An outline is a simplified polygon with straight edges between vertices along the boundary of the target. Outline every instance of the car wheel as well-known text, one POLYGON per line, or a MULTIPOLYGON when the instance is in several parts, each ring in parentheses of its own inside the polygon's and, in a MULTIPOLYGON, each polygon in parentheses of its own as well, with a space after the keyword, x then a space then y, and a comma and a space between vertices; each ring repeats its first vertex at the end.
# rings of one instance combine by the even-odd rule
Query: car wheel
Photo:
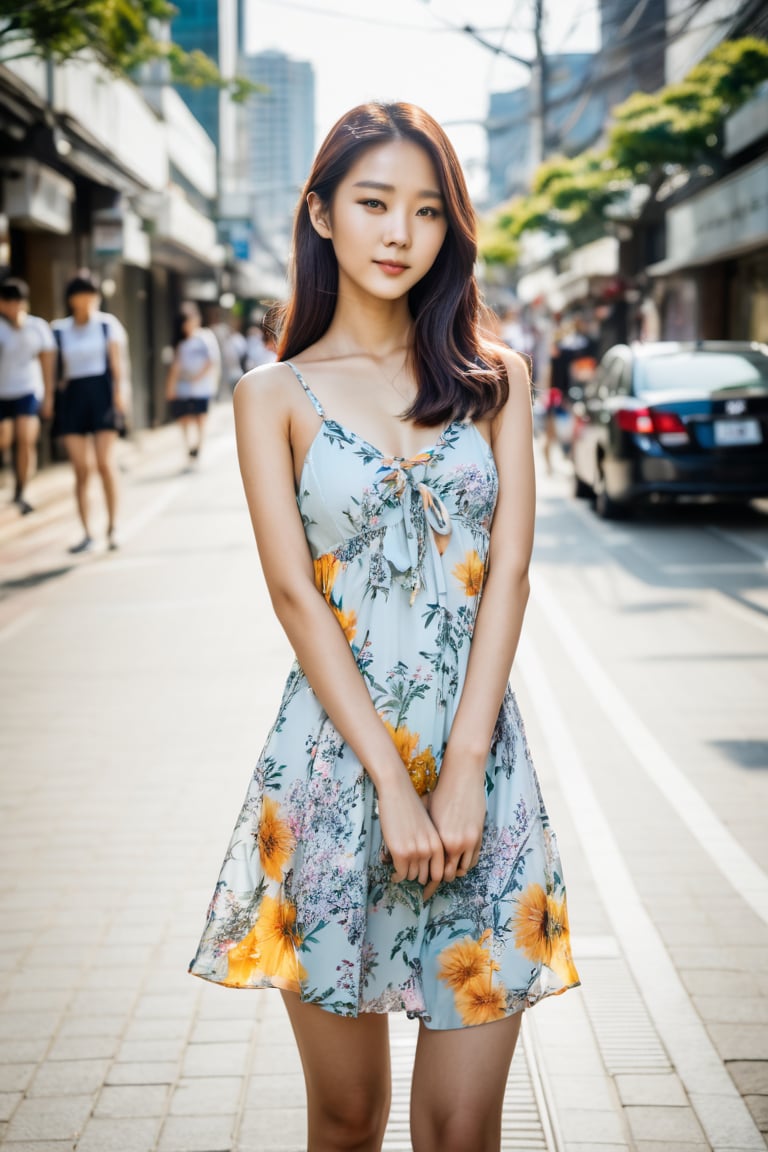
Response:
POLYGON ((594 495, 592 486, 580 478, 578 475, 574 474, 573 491, 574 498, 583 499, 589 499, 594 495))
POLYGON ((600 518, 607 520, 616 520, 626 518, 630 515, 631 510, 629 505, 620 503, 612 499, 606 491, 605 482, 602 472, 598 470, 598 474, 594 489, 594 510, 600 518))

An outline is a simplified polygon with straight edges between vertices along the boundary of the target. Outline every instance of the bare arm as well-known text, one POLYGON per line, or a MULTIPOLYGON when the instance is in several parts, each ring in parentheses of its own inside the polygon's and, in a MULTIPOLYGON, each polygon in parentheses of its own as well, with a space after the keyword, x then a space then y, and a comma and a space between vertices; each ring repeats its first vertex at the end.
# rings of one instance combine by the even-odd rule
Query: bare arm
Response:
POLYGON ((109 340, 107 352, 112 381, 113 399, 113 405, 117 411, 122 411, 123 406, 122 395, 122 370, 121 351, 120 344, 115 340, 109 340))
POLYGON ((42 403, 42 414, 45 419, 50 419, 53 414, 55 379, 55 367, 57 359, 57 352, 53 350, 40 351, 39 357, 44 383, 44 397, 42 403))
POLYGON ((430 800, 430 811, 446 850, 446 881, 476 864, 481 844, 485 807, 485 769, 492 738, 518 644, 529 593, 528 573, 533 544, 535 497, 531 395, 528 373, 523 360, 512 353, 504 356, 510 378, 510 398, 493 424, 493 448, 499 476, 499 494, 491 531, 488 572, 475 625, 464 686, 441 768, 439 783, 430 800))
POLYGON ((233 396, 239 463, 261 563, 273 606, 313 691, 339 733, 358 757, 377 789, 383 836, 395 865, 394 879, 417 879, 423 884, 442 877, 443 851, 439 837, 415 791, 394 744, 377 713, 343 631, 315 583, 313 565, 296 501, 290 434, 291 391, 286 387, 287 367, 276 363, 252 371, 239 381, 233 396))
POLYGON ((167 400, 173 400, 175 396, 179 372, 178 357, 175 355, 169 367, 166 378, 165 391, 167 400))

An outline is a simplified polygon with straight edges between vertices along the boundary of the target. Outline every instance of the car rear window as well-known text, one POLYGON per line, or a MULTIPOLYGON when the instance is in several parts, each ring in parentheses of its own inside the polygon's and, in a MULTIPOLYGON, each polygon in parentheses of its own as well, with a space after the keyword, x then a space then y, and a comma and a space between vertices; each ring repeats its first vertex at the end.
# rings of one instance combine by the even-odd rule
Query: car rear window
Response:
POLYGON ((696 393, 746 387, 768 391, 768 356, 758 352, 716 352, 700 350, 673 352, 640 360, 636 364, 636 378, 638 391, 657 391, 688 389, 696 393))

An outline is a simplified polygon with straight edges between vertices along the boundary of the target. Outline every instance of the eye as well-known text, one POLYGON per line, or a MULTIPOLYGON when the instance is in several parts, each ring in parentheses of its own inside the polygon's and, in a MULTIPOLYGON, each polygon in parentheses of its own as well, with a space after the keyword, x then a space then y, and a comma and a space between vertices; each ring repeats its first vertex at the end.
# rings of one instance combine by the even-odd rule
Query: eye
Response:
POLYGON ((358 202, 362 206, 373 209, 383 208, 384 204, 380 199, 370 198, 358 202))
POLYGON ((424 206, 417 211, 417 216, 425 216, 429 218, 439 219, 442 215, 442 212, 437 208, 430 206, 424 206))

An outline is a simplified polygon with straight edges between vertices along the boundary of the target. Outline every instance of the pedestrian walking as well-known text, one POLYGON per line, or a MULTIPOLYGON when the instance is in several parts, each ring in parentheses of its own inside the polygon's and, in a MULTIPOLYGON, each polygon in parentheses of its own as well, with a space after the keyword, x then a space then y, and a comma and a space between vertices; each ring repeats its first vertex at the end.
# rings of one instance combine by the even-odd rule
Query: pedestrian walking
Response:
POLYGON ((570 952, 563 873, 509 680, 527 601, 535 503, 530 379, 523 358, 486 333, 479 319, 474 213, 455 152, 436 120, 414 105, 373 103, 354 108, 334 126, 320 149, 296 213, 292 290, 283 315, 277 362, 245 375, 234 396, 238 452, 245 492, 271 600, 297 657, 234 830, 191 972, 225 986, 281 989, 301 1056, 308 1100, 308 1149, 381 1148, 390 1100, 387 1012, 403 1010, 420 1021, 412 1087, 411 1134, 413 1152, 498 1152, 505 1084, 524 1009, 579 982, 570 952))
POLYGON ((553 472, 552 449, 556 442, 565 456, 570 454, 573 424, 572 404, 583 395, 583 387, 593 377, 597 364, 597 343, 589 332, 585 317, 578 311, 556 332, 550 353, 549 382, 546 403, 543 453, 548 474, 553 472))
POLYGON ((36 453, 40 430, 40 413, 49 420, 52 414, 55 353, 56 345, 51 329, 44 319, 29 314, 29 287, 22 279, 7 276, 0 284, 0 454, 13 450, 15 479, 13 500, 23 516, 35 510, 26 498, 26 485, 36 466, 36 453))
POLYGON ((248 370, 269 363, 273 363, 277 357, 273 335, 265 329, 263 322, 254 322, 249 328, 247 334, 246 361, 248 370))
POLYGON ((67 454, 74 471, 76 502, 84 533, 83 539, 68 550, 73 554, 89 552, 96 546, 92 534, 89 489, 94 462, 100 477, 107 511, 107 545, 111 551, 119 546, 117 529, 118 483, 115 449, 118 433, 124 426, 123 371, 127 335, 123 326, 115 316, 99 309, 100 293, 98 284, 88 271, 81 271, 70 280, 64 292, 70 315, 53 322, 52 327, 58 348, 57 386, 55 395, 54 434, 63 438, 67 454))
POLYGON ((221 368, 221 356, 217 339, 212 330, 202 325, 201 312, 195 303, 187 302, 182 305, 176 319, 174 342, 175 353, 166 378, 166 394, 172 418, 180 424, 190 466, 196 464, 201 454, 207 417, 211 399, 217 395, 221 368))

